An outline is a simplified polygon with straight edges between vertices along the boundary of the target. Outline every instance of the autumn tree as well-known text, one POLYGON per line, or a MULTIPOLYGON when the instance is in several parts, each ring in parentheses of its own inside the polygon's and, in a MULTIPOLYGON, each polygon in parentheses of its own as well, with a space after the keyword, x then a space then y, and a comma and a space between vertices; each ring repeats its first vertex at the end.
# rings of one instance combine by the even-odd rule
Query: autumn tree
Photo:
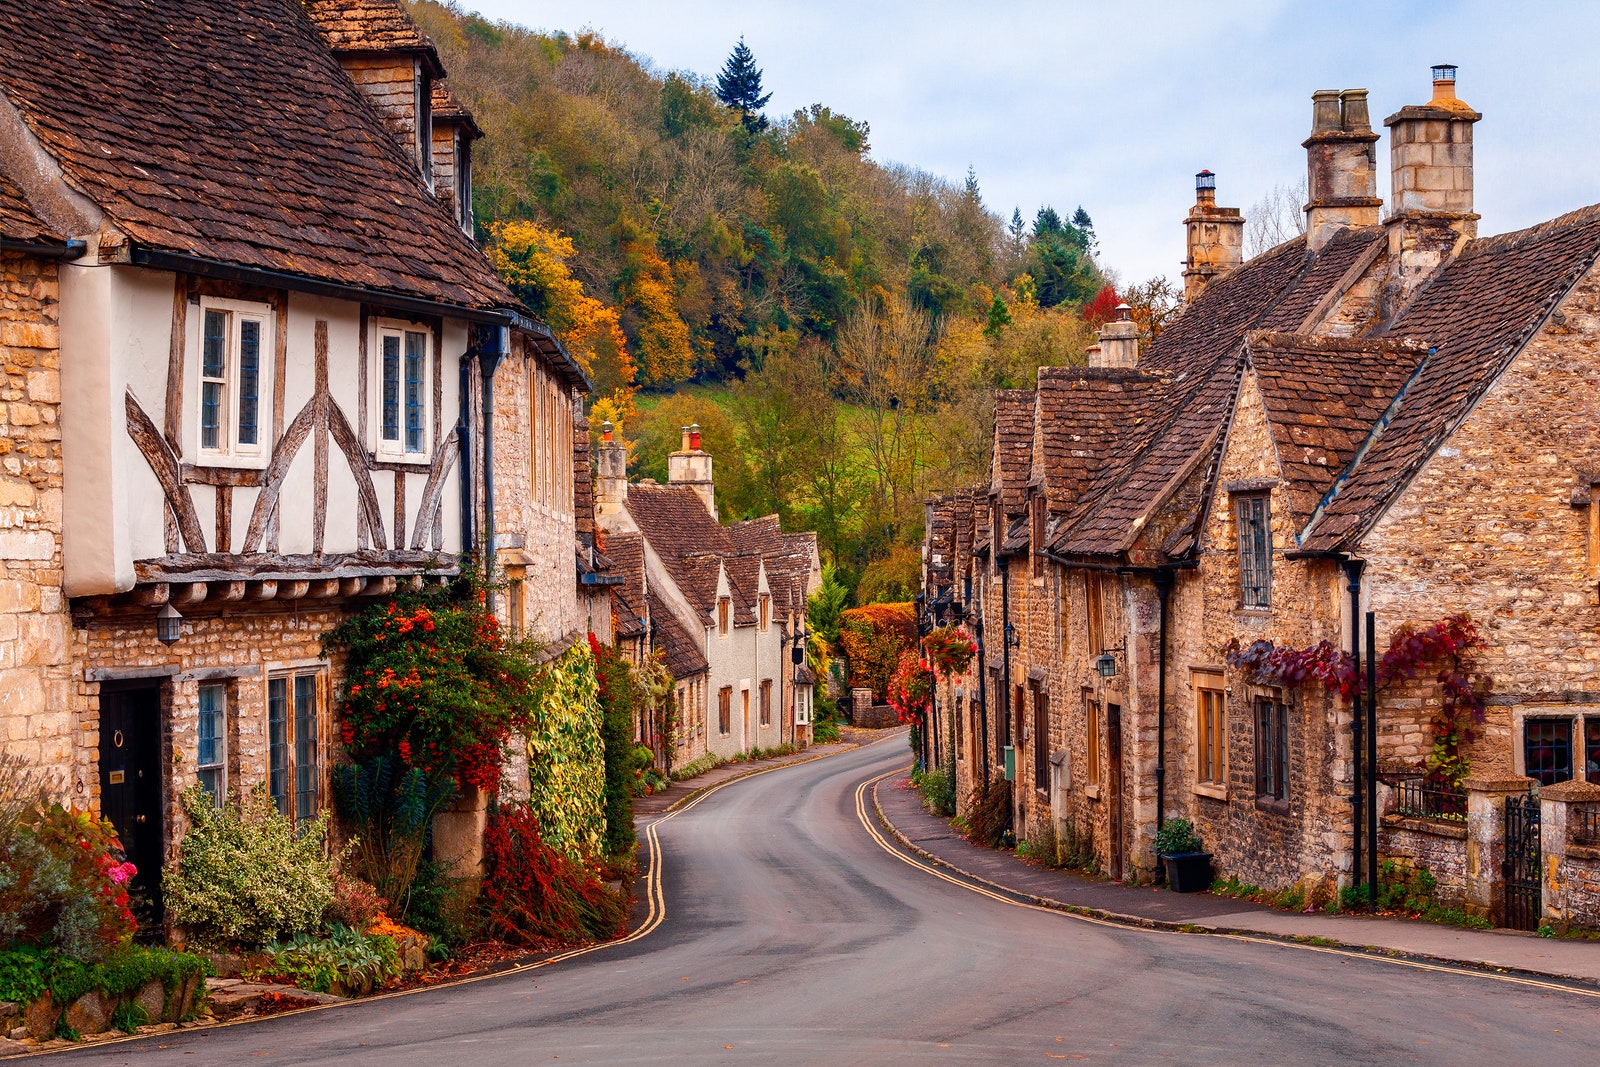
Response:
POLYGON ((1130 305, 1132 319, 1140 328, 1140 347, 1142 353, 1158 338, 1168 324, 1182 310, 1182 289, 1163 276, 1156 276, 1138 285, 1128 286, 1123 295, 1124 302, 1130 305))
POLYGON ((765 129, 769 123, 759 112, 770 101, 771 93, 762 93, 762 72, 756 65, 753 53, 741 36, 717 77, 716 95, 724 105, 739 112, 745 127, 753 132, 765 129))

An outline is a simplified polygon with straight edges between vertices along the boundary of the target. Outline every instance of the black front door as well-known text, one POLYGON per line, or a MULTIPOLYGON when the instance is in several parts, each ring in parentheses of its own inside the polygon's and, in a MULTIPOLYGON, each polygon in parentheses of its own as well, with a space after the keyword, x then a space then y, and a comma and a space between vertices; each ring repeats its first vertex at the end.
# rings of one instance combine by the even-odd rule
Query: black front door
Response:
POLYGON ((99 758, 102 814, 114 824, 128 859, 138 870, 132 881, 140 937, 161 937, 162 920, 161 871, 165 849, 159 738, 160 720, 160 691, 156 685, 101 692, 99 758))

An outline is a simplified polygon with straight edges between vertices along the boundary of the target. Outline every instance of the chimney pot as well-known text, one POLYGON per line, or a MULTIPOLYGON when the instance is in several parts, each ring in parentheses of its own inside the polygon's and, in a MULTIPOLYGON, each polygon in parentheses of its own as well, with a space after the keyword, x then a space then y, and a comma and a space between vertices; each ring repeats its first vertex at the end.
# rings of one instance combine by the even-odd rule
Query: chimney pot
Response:
POLYGON ((701 430, 698 424, 694 424, 689 427, 690 451, 701 451, 701 430))
POLYGON ((1368 107, 1368 89, 1347 89, 1340 94, 1342 128, 1347 132, 1360 133, 1364 134, 1372 132, 1368 107))
POLYGON ((1218 208, 1215 203, 1216 176, 1206 168, 1196 174, 1196 202, 1186 220, 1185 303, 1191 303, 1211 280, 1225 273, 1243 261, 1243 220, 1237 208, 1218 208))
POLYGON ((1343 124, 1339 90, 1317 90, 1313 94, 1313 135, 1342 130, 1343 124))
POLYGON ((1116 306, 1116 321, 1125 322, 1131 321, 1131 307, 1125 301, 1116 306))
POLYGON ((608 419, 602 423, 602 430, 601 437, 603 441, 608 442, 612 441, 613 437, 613 425, 608 419))
POLYGON ((686 425, 680 427, 680 436, 681 434, 680 447, 681 451, 690 451, 689 439, 690 427, 686 425))

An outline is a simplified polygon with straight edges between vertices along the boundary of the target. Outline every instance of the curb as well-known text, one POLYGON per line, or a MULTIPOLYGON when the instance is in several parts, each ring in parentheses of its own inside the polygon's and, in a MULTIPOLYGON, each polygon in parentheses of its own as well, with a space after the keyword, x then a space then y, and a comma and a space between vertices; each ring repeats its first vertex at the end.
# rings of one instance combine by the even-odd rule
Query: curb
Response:
POLYGON ((1592 990, 1597 984, 1593 978, 1410 951, 1358 944, 1324 936, 1288 935, 1237 926, 1224 926, 1198 922, 1178 922, 1110 911, 1105 909, 1074 904, 1016 889, 957 866, 917 845, 904 835, 888 818, 877 799, 880 782, 872 786, 873 809, 878 821, 902 847, 935 865, 977 883, 1045 908, 1131 928, 1190 934, 1205 934, 1258 940, 1299 947, 1317 946, 1383 959, 1409 959, 1470 971, 1501 975, 1517 975, 1577 984, 1592 990))

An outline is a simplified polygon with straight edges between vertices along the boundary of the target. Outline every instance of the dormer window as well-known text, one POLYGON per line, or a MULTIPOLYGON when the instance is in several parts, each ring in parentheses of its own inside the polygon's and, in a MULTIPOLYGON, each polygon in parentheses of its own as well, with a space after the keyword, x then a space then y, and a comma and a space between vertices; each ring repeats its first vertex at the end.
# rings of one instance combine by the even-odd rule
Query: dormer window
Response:
POLYGON ((377 368, 372 378, 375 395, 373 406, 378 414, 373 452, 381 458, 413 462, 426 462, 430 454, 431 340, 430 332, 412 325, 379 323, 376 330, 377 368))
POLYGON ((432 81, 420 59, 416 64, 415 87, 416 91, 415 112, 416 157, 420 171, 427 186, 432 190, 434 183, 432 152, 432 81))
POLYGON ((273 320, 271 308, 265 304, 209 298, 200 303, 195 371, 194 446, 201 463, 228 465, 254 465, 263 462, 269 451, 261 419, 263 398, 269 396, 273 320))

